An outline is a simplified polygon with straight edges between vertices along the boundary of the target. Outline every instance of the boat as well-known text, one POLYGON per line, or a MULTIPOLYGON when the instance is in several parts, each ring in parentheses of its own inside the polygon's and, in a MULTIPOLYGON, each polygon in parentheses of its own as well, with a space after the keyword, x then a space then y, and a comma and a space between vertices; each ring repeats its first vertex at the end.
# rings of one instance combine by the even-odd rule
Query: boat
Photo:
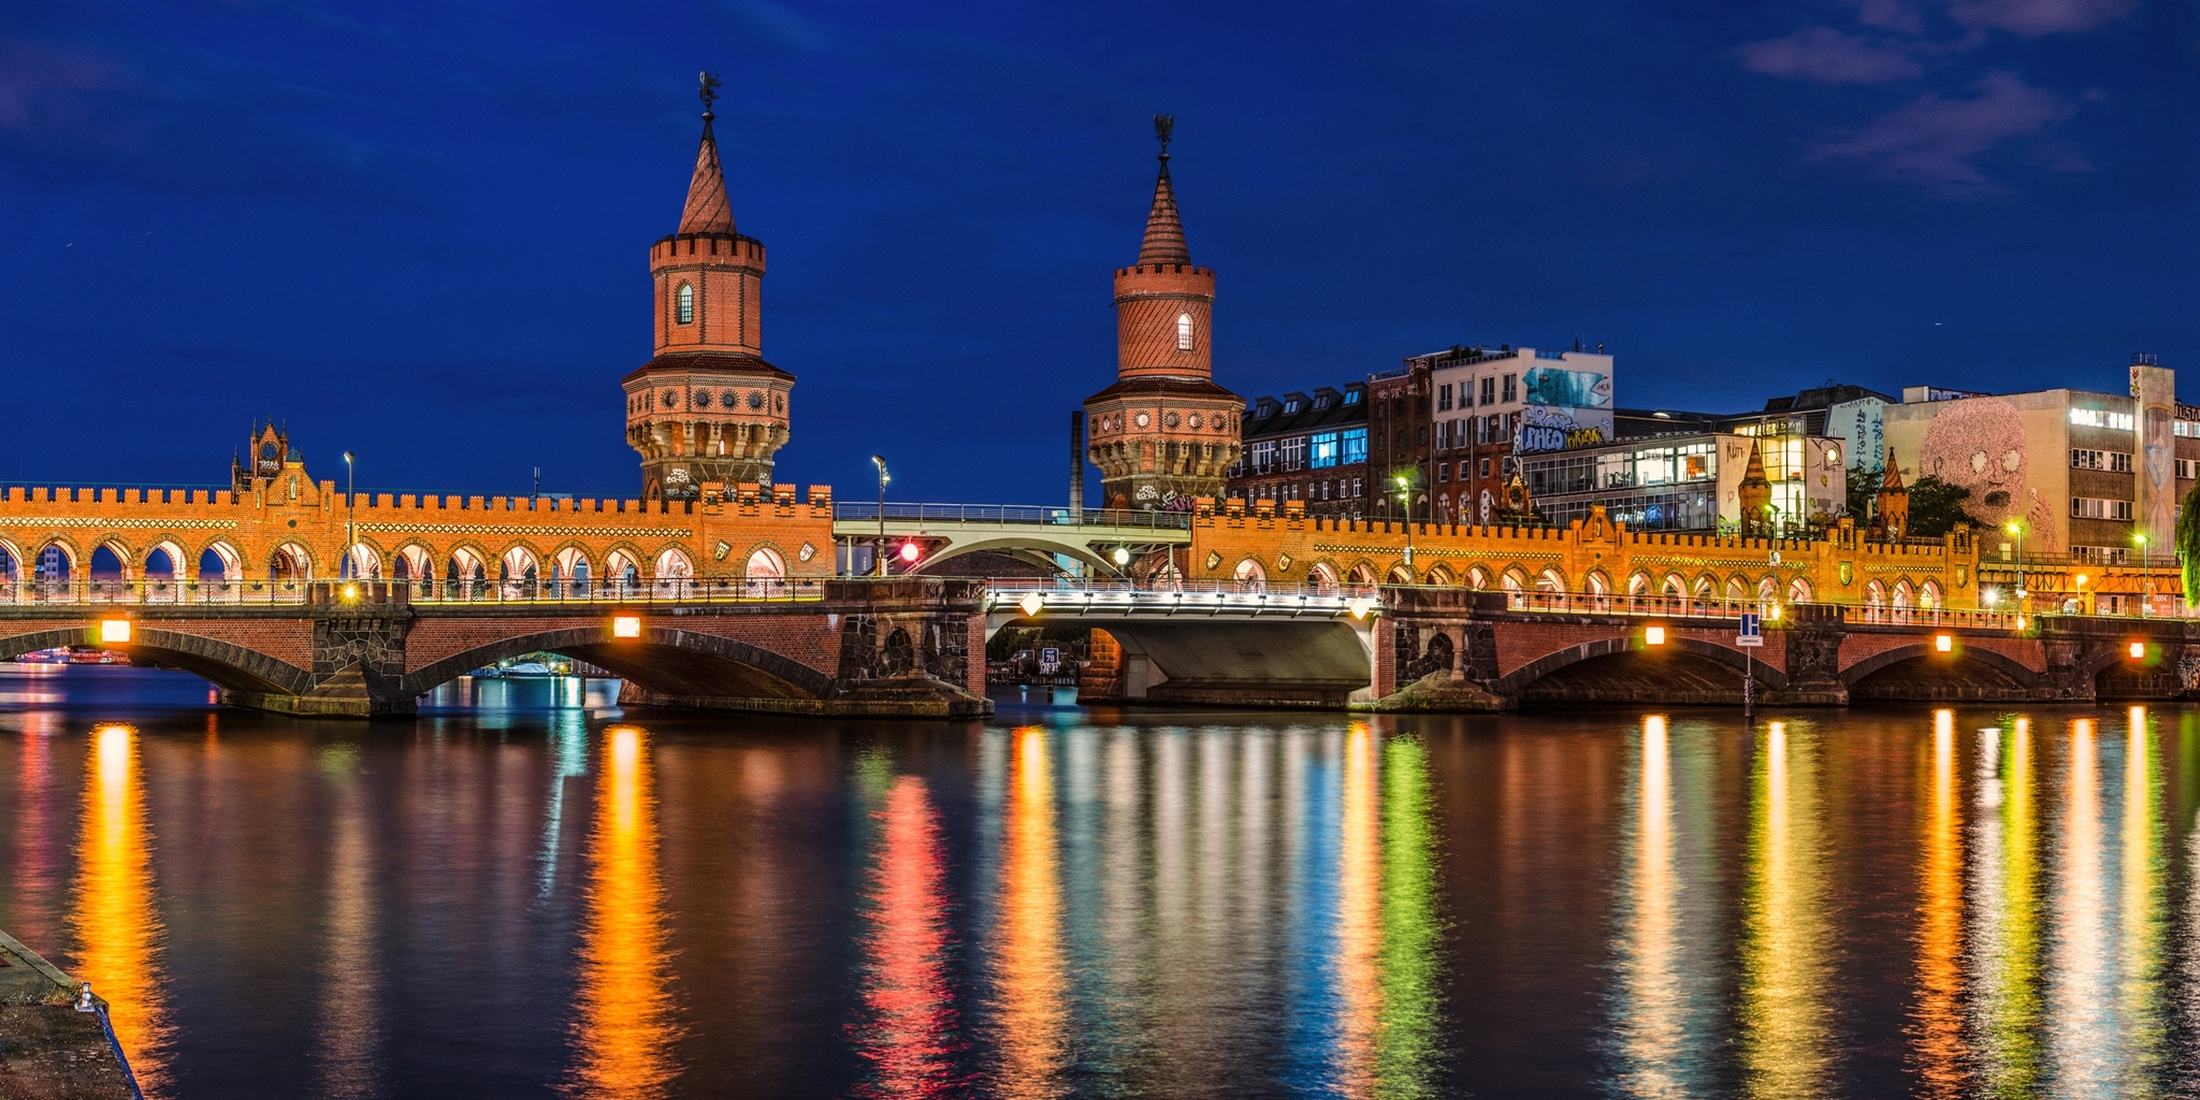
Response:
POLYGON ((546 664, 534 661, 524 661, 501 667, 502 676, 509 678, 542 678, 555 675, 546 664))

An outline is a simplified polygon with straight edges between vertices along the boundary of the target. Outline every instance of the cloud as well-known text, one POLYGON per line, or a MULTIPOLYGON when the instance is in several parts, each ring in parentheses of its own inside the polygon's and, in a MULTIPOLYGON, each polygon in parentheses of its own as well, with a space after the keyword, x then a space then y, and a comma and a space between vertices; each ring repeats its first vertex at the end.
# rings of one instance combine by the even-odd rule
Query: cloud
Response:
POLYGON ((1960 23, 1973 28, 2000 30, 2027 37, 2086 31, 2129 14, 2138 7, 2137 0, 1954 0, 1950 7, 1950 15, 1960 23))
POLYGON ((1827 84, 1857 83, 1869 84, 1893 82, 1922 75, 1923 65, 1899 49, 1823 27, 1811 27, 1779 39, 1747 43, 1734 50, 1746 69, 1767 75, 1796 78, 1827 84))
MULTIPOLYGON (((2002 191, 1977 161, 2004 144, 2041 134, 2073 116, 2078 108, 2066 97, 2028 85, 2012 73, 1990 73, 1976 84, 1974 98, 1952 99, 1929 92, 1841 140, 1821 144, 1809 154, 1812 161, 1851 160, 1863 163, 1876 178, 1913 184, 1947 197, 1981 197, 2002 191)), ((2045 158, 2045 167, 2060 171, 2091 170, 2072 149, 2045 158)))

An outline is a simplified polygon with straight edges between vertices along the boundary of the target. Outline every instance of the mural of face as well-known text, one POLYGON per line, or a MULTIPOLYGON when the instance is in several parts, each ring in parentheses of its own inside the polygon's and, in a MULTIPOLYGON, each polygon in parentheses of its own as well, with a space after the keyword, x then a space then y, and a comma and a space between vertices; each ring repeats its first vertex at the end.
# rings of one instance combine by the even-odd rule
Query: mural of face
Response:
POLYGON ((2000 398, 1976 398, 1953 401, 1933 419, 1924 440, 1918 468, 1920 476, 1931 475, 1971 491, 1963 509, 1985 522, 1997 525, 2022 512, 2025 501, 2025 441, 2021 417, 2013 405, 2000 398))

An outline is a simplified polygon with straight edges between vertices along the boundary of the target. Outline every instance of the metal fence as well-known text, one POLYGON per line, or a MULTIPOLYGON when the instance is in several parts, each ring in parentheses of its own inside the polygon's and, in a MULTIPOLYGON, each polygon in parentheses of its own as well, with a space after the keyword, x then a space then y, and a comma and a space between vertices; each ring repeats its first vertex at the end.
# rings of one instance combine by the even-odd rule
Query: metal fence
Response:
MULTIPOLYGON (((1190 530, 1191 513, 1127 509, 1075 509, 1047 506, 981 505, 887 502, 884 506, 886 520, 951 523, 1124 527, 1160 530, 1190 530)), ((837 501, 833 505, 835 521, 879 521, 881 508, 877 502, 837 501)))

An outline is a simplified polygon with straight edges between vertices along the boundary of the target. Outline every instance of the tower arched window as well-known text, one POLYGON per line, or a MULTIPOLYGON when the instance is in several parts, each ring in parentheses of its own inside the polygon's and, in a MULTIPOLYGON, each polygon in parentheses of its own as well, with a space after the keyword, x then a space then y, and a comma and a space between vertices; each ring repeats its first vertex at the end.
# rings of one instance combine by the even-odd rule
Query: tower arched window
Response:
POLYGON ((1194 346, 1194 333, 1193 320, 1188 313, 1181 313, 1177 319, 1177 350, 1182 351, 1192 351, 1194 346))
POLYGON ((676 323, 683 324, 693 324, 695 309, 695 297, 693 284, 683 283, 677 288, 675 309, 676 323))

